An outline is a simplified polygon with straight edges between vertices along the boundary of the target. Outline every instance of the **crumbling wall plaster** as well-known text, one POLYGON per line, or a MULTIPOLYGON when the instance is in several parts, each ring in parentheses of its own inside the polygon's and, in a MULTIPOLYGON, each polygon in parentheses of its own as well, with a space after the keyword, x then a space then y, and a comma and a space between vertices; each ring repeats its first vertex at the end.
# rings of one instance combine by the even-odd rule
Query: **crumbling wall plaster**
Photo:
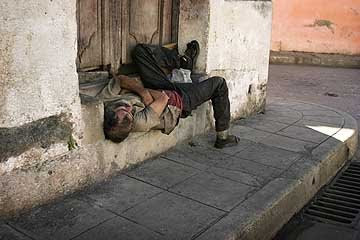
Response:
POLYGON ((2 156, 0 162, 0 175, 19 169, 30 169, 39 166, 51 158, 67 153, 81 133, 81 111, 78 90, 78 80, 75 61, 77 54, 77 47, 76 2, 69 0, 60 1, 44 0, 20 0, 16 1, 0 1, 0 8, 0 143, 0 152, 2 156))
POLYGON ((210 9, 210 19, 207 66, 207 71, 212 75, 219 75, 225 77, 228 83, 230 95, 232 117, 244 117, 256 112, 263 111, 265 104, 267 78, 268 80, 269 53, 271 38, 271 26, 272 8, 271 1, 237 1, 211 0, 210 9))
POLYGON ((244 117, 264 110, 266 94, 266 86, 268 77, 269 53, 271 38, 272 2, 267 0, 261 1, 253 1, 205 0, 182 0, 180 7, 179 46, 181 51, 186 48, 186 43, 194 39, 199 41, 201 49, 197 64, 196 71, 205 72, 212 76, 221 76, 226 79, 229 87, 232 118, 244 117))
POLYGON ((210 5, 209 0, 181 0, 180 4, 179 25, 178 42, 180 52, 183 52, 186 48, 186 44, 192 40, 196 39, 200 43, 201 49, 200 54, 198 58, 195 71, 200 72, 205 72, 207 67, 206 67, 208 56, 208 44, 209 32, 210 10, 210 5))
POLYGON ((16 1, 0 1, 0 8, 0 83, 1 94, 0 109, 0 127, 14 127, 43 118, 64 113, 71 113, 71 117, 75 118, 76 113, 80 113, 77 78, 75 61, 77 52, 76 38, 77 34, 76 17, 76 2, 71 0, 58 1, 46 0, 18 0, 16 1))

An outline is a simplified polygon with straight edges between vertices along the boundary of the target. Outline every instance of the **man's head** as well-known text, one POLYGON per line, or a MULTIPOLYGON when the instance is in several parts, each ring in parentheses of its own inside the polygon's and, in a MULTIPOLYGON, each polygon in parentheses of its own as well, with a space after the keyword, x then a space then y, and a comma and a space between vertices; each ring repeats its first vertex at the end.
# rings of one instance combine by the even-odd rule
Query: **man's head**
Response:
POLYGON ((133 125, 133 120, 132 107, 126 104, 121 103, 114 107, 106 107, 104 115, 104 127, 105 137, 115 142, 120 142, 124 140, 129 134, 132 129, 133 125))

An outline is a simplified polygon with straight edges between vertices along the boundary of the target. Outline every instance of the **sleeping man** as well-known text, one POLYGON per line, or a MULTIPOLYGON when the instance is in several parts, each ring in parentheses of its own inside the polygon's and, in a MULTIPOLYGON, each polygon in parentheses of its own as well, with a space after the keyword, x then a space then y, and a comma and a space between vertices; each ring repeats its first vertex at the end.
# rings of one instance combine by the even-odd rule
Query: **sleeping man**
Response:
POLYGON ((214 113, 216 133, 215 148, 222 148, 237 145, 239 138, 229 133, 230 121, 230 104, 228 96, 228 90, 225 79, 218 77, 212 77, 197 83, 179 83, 171 81, 172 76, 168 73, 175 69, 184 68, 192 70, 199 52, 199 45, 196 40, 187 44, 187 49, 184 56, 178 56, 177 51, 158 46, 141 44, 137 45, 132 53, 132 57, 139 70, 141 81, 137 78, 133 78, 126 76, 113 74, 113 78, 103 90, 105 106, 104 123, 104 130, 106 138, 116 142, 121 142, 128 136, 130 132, 144 132, 152 130, 160 130, 166 134, 170 134, 177 125, 180 118, 186 118, 197 107, 208 100, 212 101, 214 113), (124 93, 125 89, 129 92, 124 93))

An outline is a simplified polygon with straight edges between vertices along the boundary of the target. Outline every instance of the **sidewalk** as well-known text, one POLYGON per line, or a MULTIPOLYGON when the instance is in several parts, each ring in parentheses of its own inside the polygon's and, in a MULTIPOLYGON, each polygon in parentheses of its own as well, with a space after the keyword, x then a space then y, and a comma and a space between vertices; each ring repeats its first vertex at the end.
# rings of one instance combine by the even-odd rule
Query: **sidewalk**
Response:
POLYGON ((53 204, 34 209, 31 213, 0 223, 0 239, 88 239, 137 239, 213 239, 269 239, 328 181, 356 150, 358 133, 356 121, 347 114, 324 106, 299 102, 274 102, 268 104, 266 114, 261 114, 251 118, 234 122, 233 132, 242 138, 238 146, 221 150, 213 149, 214 135, 199 137, 178 146, 166 153, 135 168, 122 173, 108 182, 100 184, 84 192, 76 194, 53 204))

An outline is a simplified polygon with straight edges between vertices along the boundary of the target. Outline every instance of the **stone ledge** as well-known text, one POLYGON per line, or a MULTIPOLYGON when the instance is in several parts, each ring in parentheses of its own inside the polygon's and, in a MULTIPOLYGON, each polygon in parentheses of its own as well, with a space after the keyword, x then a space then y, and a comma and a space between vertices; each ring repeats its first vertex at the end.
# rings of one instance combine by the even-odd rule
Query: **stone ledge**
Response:
POLYGON ((301 52, 271 51, 270 56, 270 64, 290 64, 311 65, 322 66, 337 67, 356 68, 360 68, 360 56, 355 56, 335 54, 327 54, 313 53, 301 52))

